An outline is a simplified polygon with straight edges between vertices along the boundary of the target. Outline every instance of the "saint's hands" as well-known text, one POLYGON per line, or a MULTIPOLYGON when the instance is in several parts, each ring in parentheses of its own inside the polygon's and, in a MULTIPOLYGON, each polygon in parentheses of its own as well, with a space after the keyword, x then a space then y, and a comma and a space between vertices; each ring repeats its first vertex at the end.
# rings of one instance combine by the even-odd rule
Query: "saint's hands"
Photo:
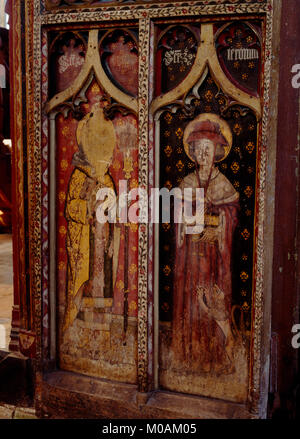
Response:
POLYGON ((214 242, 218 240, 219 233, 218 232, 217 228, 211 227, 205 227, 205 228, 201 235, 200 241, 207 242, 214 242))

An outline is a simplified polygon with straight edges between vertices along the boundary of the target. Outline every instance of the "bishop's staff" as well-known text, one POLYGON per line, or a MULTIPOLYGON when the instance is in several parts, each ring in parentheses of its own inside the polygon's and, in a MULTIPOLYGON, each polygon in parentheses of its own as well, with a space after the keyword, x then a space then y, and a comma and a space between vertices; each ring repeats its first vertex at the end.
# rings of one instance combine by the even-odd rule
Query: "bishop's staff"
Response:
MULTIPOLYGON (((124 162, 123 169, 125 178, 128 184, 132 173, 134 169, 133 164, 131 153, 137 146, 137 133, 135 128, 133 124, 128 122, 122 121, 124 123, 117 124, 116 131, 119 138, 119 147, 123 155, 124 162)), ((123 317, 123 332, 122 337, 123 341, 123 345, 126 345, 126 334, 128 326, 128 296, 129 292, 128 285, 128 267, 129 263, 128 258, 129 250, 128 252, 129 240, 129 224, 128 222, 124 224, 124 294, 123 317)), ((127 195, 126 200, 127 213, 128 211, 130 201, 127 195)))

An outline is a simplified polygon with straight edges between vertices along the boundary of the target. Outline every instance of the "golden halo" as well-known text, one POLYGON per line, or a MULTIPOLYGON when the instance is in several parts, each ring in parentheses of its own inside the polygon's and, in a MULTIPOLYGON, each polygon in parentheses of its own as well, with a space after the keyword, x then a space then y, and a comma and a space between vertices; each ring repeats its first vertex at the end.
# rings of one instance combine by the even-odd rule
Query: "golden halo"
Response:
POLYGON ((223 161, 228 155, 230 151, 232 146, 233 138, 231 130, 227 122, 221 118, 217 115, 212 113, 203 113, 195 118, 193 121, 189 122, 185 129, 183 139, 184 148, 187 155, 194 163, 194 158, 192 158, 189 152, 189 146, 187 142, 188 137, 193 130, 195 124, 204 121, 208 120, 219 125, 221 133, 226 140, 228 145, 222 147, 224 151, 223 156, 219 159, 214 161, 217 163, 223 161))

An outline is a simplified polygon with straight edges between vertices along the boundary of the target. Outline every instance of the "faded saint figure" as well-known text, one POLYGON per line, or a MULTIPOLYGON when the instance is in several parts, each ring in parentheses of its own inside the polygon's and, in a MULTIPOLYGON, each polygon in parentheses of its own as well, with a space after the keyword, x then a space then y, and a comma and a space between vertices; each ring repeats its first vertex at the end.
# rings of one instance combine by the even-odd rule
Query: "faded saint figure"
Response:
MULTIPOLYGON (((74 154, 73 161, 75 168, 70 179, 66 203, 65 214, 68 224, 67 237, 66 242, 68 257, 67 286, 66 306, 63 325, 63 333, 72 325, 80 310, 83 296, 95 299, 111 298, 113 293, 113 284, 115 279, 119 247, 119 232, 115 229, 113 224, 97 222, 96 212, 99 202, 96 198, 98 190, 102 188, 110 188, 115 190, 113 181, 108 171, 116 142, 116 138, 112 122, 105 119, 102 108, 96 104, 91 111, 79 122, 77 130, 77 139, 79 151, 74 154)), ((105 200, 109 209, 114 200, 105 200)))
POLYGON ((232 144, 232 134, 226 122, 214 114, 202 114, 187 125, 184 135, 184 143, 186 154, 196 163, 196 170, 183 179, 181 188, 204 188, 204 229, 201 234, 186 234, 186 223, 176 225, 176 247, 172 333, 172 345, 174 368, 194 373, 210 373, 221 374, 234 372, 234 340, 231 328, 231 300, 232 296, 231 285, 231 262, 233 234, 238 221, 239 195, 228 180, 215 165, 227 156, 232 144))

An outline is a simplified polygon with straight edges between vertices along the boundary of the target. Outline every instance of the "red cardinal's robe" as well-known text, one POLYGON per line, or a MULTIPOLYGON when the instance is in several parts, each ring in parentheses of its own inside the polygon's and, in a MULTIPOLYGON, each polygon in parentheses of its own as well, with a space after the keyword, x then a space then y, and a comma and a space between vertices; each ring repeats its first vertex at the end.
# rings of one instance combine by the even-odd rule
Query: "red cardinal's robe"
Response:
MULTIPOLYGON (((234 368, 225 350, 226 336, 217 321, 225 320, 230 321, 231 307, 231 296, 232 280, 231 262, 233 233, 237 224, 238 204, 239 195, 229 181, 218 169, 214 167, 205 194, 205 229, 201 235, 194 235, 182 233, 184 226, 178 223, 176 233, 176 254, 175 261, 172 334, 173 367, 187 370, 198 373, 208 373, 214 371, 218 373, 227 373, 234 368), (199 298, 199 287, 205 290, 204 300, 211 312, 209 313, 202 307, 199 298), (210 227, 215 237, 209 241, 204 239, 205 230, 210 227), (177 232, 179 227, 181 227, 181 233, 177 232)), ((180 188, 199 187, 197 176, 195 172, 186 176, 180 188)))

